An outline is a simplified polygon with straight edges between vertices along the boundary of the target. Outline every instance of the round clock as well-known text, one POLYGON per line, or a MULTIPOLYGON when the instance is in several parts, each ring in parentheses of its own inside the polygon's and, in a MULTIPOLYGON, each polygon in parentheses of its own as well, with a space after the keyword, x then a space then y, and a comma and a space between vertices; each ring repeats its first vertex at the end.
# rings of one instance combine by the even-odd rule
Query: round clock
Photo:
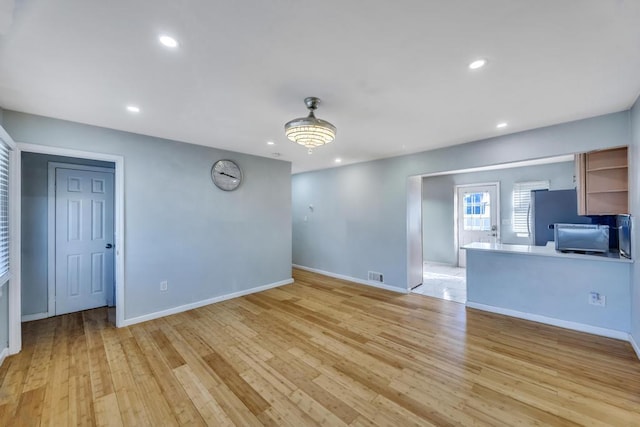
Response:
POLYGON ((212 179, 217 187, 225 191, 232 191, 238 188, 242 180, 242 172, 236 163, 230 160, 219 160, 214 163, 211 172, 212 179))

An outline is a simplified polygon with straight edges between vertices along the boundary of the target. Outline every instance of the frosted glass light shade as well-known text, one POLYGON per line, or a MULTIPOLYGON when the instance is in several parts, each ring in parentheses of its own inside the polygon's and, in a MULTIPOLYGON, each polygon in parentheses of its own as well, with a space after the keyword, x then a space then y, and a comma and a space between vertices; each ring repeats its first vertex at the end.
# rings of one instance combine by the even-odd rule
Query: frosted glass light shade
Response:
POLYGON ((285 124, 285 133, 288 139, 299 144, 311 149, 324 145, 333 141, 336 135, 336 127, 330 123, 324 120, 316 118, 314 112, 319 102, 318 98, 310 97, 305 99, 305 102, 310 111, 308 116, 303 118, 298 118, 290 121, 285 124))

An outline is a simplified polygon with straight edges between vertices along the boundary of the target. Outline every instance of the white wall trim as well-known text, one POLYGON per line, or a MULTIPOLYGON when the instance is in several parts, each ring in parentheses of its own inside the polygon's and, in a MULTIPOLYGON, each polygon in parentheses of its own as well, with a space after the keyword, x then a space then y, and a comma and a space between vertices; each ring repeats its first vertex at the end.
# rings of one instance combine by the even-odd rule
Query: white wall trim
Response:
POLYGON ((44 319, 52 316, 47 312, 41 312, 43 313, 39 313, 24 315, 22 315, 21 320, 22 322, 26 322, 44 319))
POLYGON ((374 282, 356 278, 340 274, 330 272, 322 270, 294 264, 292 266, 299 269, 316 273, 335 278, 345 280, 364 285, 383 289, 399 293, 407 294, 410 291, 407 289, 389 285, 387 284, 374 282))
POLYGON ((593 326, 581 323, 563 320, 509 309, 498 307, 467 301, 466 306, 471 308, 494 313, 536 322, 587 333, 627 341, 629 341, 629 334, 626 332, 593 326))
POLYGON ((628 340, 636 353, 637 356, 640 360, 640 347, 633 337, 633 335, 629 334, 628 339, 628 340))
POLYGON ((424 258, 423 249, 424 245, 423 240, 423 220, 422 216, 423 190, 423 178, 419 176, 411 176, 407 178, 406 186, 407 188, 407 202, 406 223, 407 227, 406 231, 407 235, 407 271, 406 284, 407 292, 423 283, 423 266, 424 258))
MULTIPOLYGON (((51 146, 23 143, 17 143, 15 173, 13 177, 17 188, 17 193, 14 205, 19 241, 20 202, 21 170, 21 152, 28 152, 112 162, 115 164, 115 244, 116 316, 116 327, 125 326, 124 317, 126 303, 125 298, 125 244, 124 185, 124 159, 122 155, 99 153, 51 146)), ((11 319, 19 325, 10 331, 10 337, 13 337, 12 333, 20 336, 21 311, 20 300, 21 285, 18 270, 17 290, 18 296, 10 300, 10 325, 11 319), (12 306, 16 312, 11 311, 12 306)), ((18 246, 14 267, 20 268, 20 250, 18 246)), ((14 347, 10 345, 11 353, 20 351, 20 346, 14 352, 14 347)))
POLYGON ((127 326, 175 314, 197 308, 242 296, 259 292, 293 283, 295 279, 291 278, 285 280, 244 290, 199 301, 175 307, 160 311, 147 314, 129 319, 125 319, 121 326, 127 326))
POLYGON ((9 354, 9 348, 4 348, 0 353, 0 366, 1 366, 6 358, 9 354))

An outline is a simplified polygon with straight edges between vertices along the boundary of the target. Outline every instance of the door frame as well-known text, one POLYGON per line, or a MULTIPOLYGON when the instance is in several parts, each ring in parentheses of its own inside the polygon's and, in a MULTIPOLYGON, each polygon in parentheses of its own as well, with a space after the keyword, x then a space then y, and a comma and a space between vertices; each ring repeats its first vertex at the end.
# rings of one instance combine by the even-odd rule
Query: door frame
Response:
MULTIPOLYGON (((55 279, 56 267, 55 259, 56 253, 56 235, 55 230, 56 226, 55 219, 56 195, 56 178, 55 174, 56 168, 112 173, 115 179, 115 168, 82 165, 70 163, 56 162, 48 162, 48 250, 48 317, 55 317, 55 307, 56 283, 55 279)), ((114 204, 115 202, 115 181, 114 183, 114 204)), ((115 230, 115 210, 114 212, 114 232, 115 230)), ((115 250, 114 252, 114 265, 115 263, 115 250)))
POLYGON ((12 355, 21 351, 21 238, 20 234, 22 185, 21 178, 21 152, 26 152, 80 158, 111 162, 115 163, 114 184, 114 200, 115 204, 114 225, 116 250, 115 257, 116 327, 124 326, 125 300, 125 279, 124 270, 125 248, 124 205, 124 157, 120 155, 101 153, 27 143, 16 142, 13 166, 11 175, 14 191, 10 193, 10 204, 14 219, 10 226, 10 235, 14 236, 13 257, 13 269, 12 278, 14 282, 9 297, 9 350, 12 355))
POLYGON ((499 240, 501 236, 501 229, 500 200, 501 196, 500 187, 500 181, 496 181, 494 182, 486 182, 467 184, 454 185, 454 215, 453 219, 454 223, 454 248, 456 256, 456 265, 459 265, 460 260, 459 249, 459 229, 458 231, 459 223, 459 207, 458 192, 459 188, 487 186, 496 185, 496 220, 497 232, 496 239, 499 240))

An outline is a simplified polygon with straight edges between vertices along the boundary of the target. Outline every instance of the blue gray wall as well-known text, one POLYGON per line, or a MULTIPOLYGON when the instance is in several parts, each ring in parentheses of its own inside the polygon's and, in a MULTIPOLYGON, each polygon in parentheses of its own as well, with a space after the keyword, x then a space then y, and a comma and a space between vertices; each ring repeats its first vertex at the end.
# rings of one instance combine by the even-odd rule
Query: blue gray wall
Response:
POLYGON ((469 304, 480 304, 494 308, 503 309, 604 328, 621 333, 613 336, 626 336, 630 328, 630 300, 631 266, 628 262, 590 260, 567 257, 541 256, 536 255, 477 250, 467 250, 467 298, 469 304), (590 292, 598 292, 606 296, 606 306, 602 307, 587 304, 587 299, 590 292))
POLYGON ((351 165, 326 170, 297 174, 292 178, 293 232, 293 263, 359 279, 366 280, 368 269, 385 274, 385 283, 403 289, 407 287, 407 182, 409 176, 469 168, 586 151, 630 144, 629 111, 601 116, 416 154, 351 165))
POLYGON ((4 110, 3 126, 16 142, 39 144, 95 152, 116 154, 124 156, 125 230, 125 320, 195 302, 286 280, 291 277, 291 165, 287 162, 264 158, 31 115, 4 110), (243 170, 245 180, 236 192, 224 192, 214 187, 210 177, 211 165, 220 158, 234 159, 243 170), (168 280, 168 292, 159 292, 159 283, 168 280))
MULTIPOLYGON (((550 190, 575 188, 574 179, 574 162, 563 162, 550 164, 502 169, 498 170, 444 175, 423 178, 422 195, 422 206, 423 256, 425 261, 448 264, 457 264, 457 256, 455 248, 454 235, 455 228, 454 219, 454 194, 456 185, 479 183, 500 182, 500 214, 501 220, 512 219, 512 198, 513 184, 517 182, 544 180, 550 180, 550 190)), ((501 225, 501 242, 511 244, 529 244, 529 239, 525 237, 517 237, 513 231, 511 225, 501 225)))
POLYGON ((48 162, 56 162, 113 168, 113 163, 90 160, 30 153, 22 153, 21 184, 21 217, 21 283, 22 315, 28 315, 44 313, 48 312, 48 254, 47 250, 48 230, 48 162))
POLYGON ((632 142, 630 148, 629 158, 630 162, 630 197, 631 213, 634 217, 633 227, 632 250, 632 256, 635 260, 633 267, 633 273, 631 330, 631 334, 636 344, 640 347, 640 243, 640 188, 637 187, 640 182, 640 96, 631 110, 631 136, 632 142))

